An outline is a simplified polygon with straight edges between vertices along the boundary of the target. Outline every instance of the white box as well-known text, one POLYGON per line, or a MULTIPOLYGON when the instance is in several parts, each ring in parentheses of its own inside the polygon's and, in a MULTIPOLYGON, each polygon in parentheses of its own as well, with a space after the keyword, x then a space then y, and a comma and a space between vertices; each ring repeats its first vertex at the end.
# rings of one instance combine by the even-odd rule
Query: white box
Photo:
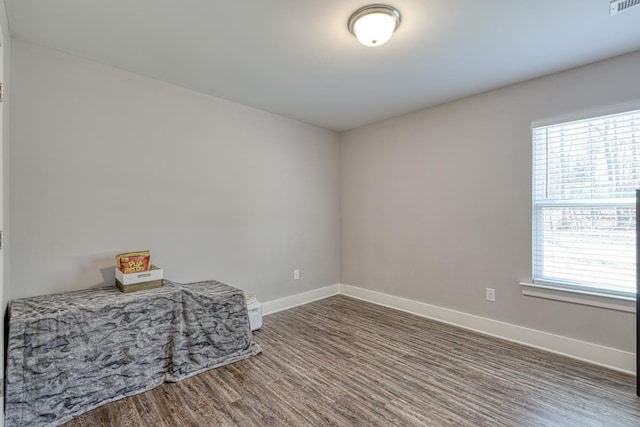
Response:
POLYGON ((117 267, 115 267, 115 272, 116 286, 123 292, 129 292, 139 290, 150 289, 162 286, 163 273, 163 269, 151 264, 150 270, 125 274, 117 267))
POLYGON ((254 331, 262 327, 262 305, 256 298, 253 294, 247 294, 245 295, 247 307, 251 331, 254 331))

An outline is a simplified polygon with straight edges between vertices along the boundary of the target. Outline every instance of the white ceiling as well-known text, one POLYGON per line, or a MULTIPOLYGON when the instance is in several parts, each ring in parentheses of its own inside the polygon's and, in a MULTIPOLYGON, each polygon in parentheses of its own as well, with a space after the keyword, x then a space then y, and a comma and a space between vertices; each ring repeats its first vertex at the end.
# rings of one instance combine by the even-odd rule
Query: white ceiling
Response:
POLYGON ((640 5, 613 17, 609 16, 609 0, 388 0, 401 11, 402 23, 393 38, 385 45, 375 48, 362 47, 346 28, 350 13, 369 2, 357 0, 6 0, 10 30, 14 37, 226 99, 331 129, 344 130, 484 91, 626 53, 640 50, 640 5))

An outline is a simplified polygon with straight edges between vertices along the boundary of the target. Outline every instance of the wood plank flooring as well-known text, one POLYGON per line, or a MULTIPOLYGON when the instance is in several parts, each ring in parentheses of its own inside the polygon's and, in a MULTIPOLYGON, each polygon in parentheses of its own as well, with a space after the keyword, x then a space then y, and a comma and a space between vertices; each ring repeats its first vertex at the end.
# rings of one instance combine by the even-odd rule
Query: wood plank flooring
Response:
POLYGON ((640 399, 635 395, 634 377, 578 361, 493 338, 343 296, 336 296, 265 317, 263 329, 253 334, 265 352, 256 357, 204 373, 177 383, 163 385, 148 392, 102 406, 67 423, 68 427, 95 426, 355 426, 640 426, 640 399))

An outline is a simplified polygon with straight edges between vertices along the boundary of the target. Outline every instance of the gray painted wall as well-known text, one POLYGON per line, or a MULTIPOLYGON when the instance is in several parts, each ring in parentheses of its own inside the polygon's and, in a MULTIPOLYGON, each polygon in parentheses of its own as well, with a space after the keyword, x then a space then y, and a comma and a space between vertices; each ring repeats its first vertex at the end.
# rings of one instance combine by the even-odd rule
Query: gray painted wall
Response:
POLYGON ((260 300, 269 300, 339 282, 339 155, 338 134, 327 130, 139 76, 37 46, 14 40, 12 63, 13 76, 10 206, 12 236, 10 290, 13 299, 114 283, 114 254, 128 250, 151 249, 153 262, 165 268, 165 277, 180 282, 214 278, 257 294, 260 300), (301 269, 301 280, 293 281, 293 269, 301 269))
MULTIPOLYGON (((1 296, 2 304, 2 311, 3 319, 10 296, 9 283, 9 254, 7 248, 9 245, 9 234, 8 230, 9 218, 8 208, 9 180, 9 142, 10 134, 9 130, 10 96, 10 85, 11 41, 5 5, 5 0, 0 0, 0 28, 2 32, 2 63, 3 67, 2 74, 2 79, 5 89, 5 101, 0 107, 2 111, 2 125, 1 129, 2 135, 1 147, 2 159, 0 163, 2 171, 0 172, 2 193, 2 197, 0 197, 0 230, 3 230, 3 244, 4 248, 0 251, 0 280, 2 288, 1 296)), ((3 321, 2 326, 2 340, 0 340, 0 366, 4 366, 4 348, 5 324, 3 321)), ((4 415, 0 413, 0 426, 4 421, 4 415)), ((0 397, 0 404, 4 401, 3 397, 0 397)))
POLYGON ((479 95, 360 128, 341 134, 341 282, 415 300, 628 351, 635 352, 635 323, 633 314, 523 296, 518 282, 531 280, 531 122, 610 105, 640 100, 640 85, 634 83, 640 70, 640 52, 479 95), (485 287, 496 288, 496 303, 485 302, 485 287))
POLYGON ((530 280, 531 232, 530 208, 531 166, 530 122, 640 99, 640 86, 621 82, 633 82, 640 67, 640 53, 633 54, 490 92, 336 135, 332 132, 22 42, 13 42, 10 173, 11 257, 10 285, 4 288, 13 298, 84 288, 113 282, 113 255, 119 251, 148 248, 171 280, 186 281, 214 278, 258 294, 264 301, 340 282, 634 352, 634 318, 631 314, 522 296, 518 282, 530 280), (484 302, 485 287, 497 288, 497 303, 484 302), (292 269, 301 269, 301 281, 292 281, 292 269))

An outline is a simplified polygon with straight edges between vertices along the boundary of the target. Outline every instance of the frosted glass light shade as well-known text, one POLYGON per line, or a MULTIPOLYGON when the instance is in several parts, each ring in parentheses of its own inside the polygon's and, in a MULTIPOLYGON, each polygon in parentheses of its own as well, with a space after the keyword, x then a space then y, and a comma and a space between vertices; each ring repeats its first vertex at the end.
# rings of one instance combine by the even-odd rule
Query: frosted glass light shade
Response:
POLYGON ((357 38, 364 46, 375 46, 384 44, 390 39, 395 29, 395 21, 391 16, 380 13, 374 13, 364 16, 354 23, 354 31, 357 38))
POLYGON ((371 47, 379 46, 387 42, 400 24, 400 15, 398 11, 390 6, 382 5, 369 5, 358 10, 350 17, 348 25, 349 29, 363 45, 371 47))

